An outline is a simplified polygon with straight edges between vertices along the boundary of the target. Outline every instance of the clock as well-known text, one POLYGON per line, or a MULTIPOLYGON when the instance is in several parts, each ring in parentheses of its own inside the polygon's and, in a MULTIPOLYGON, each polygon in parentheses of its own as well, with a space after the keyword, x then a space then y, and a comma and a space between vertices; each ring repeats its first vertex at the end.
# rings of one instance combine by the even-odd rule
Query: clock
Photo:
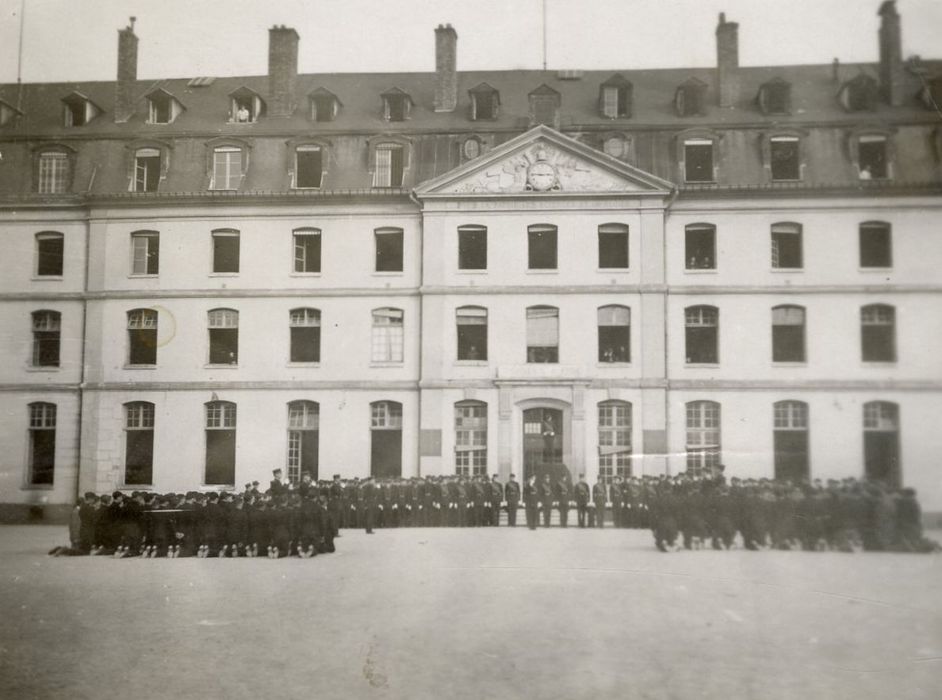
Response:
POLYGON ((527 171, 527 183, 530 189, 537 191, 546 191, 555 187, 557 183, 557 173, 554 167, 546 161, 540 160, 532 164, 527 171))

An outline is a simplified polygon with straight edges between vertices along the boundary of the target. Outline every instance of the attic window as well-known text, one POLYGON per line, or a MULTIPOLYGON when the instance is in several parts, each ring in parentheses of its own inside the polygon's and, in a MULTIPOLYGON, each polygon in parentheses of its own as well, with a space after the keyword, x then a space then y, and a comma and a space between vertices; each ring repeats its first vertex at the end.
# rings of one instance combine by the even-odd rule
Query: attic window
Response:
POLYGON ((335 96, 325 91, 321 93, 312 95, 310 99, 311 113, 311 120, 317 122, 328 122, 332 121, 336 118, 338 111, 338 101, 335 96))
POLYGON ((883 179, 888 177, 887 138, 883 135, 861 135, 858 142, 859 176, 860 180, 883 179))
POLYGON ((678 87, 675 96, 675 108, 678 116, 703 116, 705 113, 705 97, 706 85, 698 80, 692 79, 678 87))
POLYGON ((499 95, 498 91, 483 83, 469 92, 471 99, 471 119, 476 121, 481 120, 493 120, 498 117, 499 99, 499 95))
POLYGON ((17 112, 14 108, 2 101, 0 101, 0 126, 6 125, 12 121, 17 112))
POLYGON ((557 91, 544 84, 529 94, 529 113, 531 125, 544 124, 556 127, 558 118, 558 111, 561 104, 561 96, 557 91))
POLYGON ((404 121, 409 118, 409 114, 411 105, 411 100, 407 94, 390 93, 383 96, 384 104, 384 119, 388 121, 404 121))
POLYGON ((839 94, 839 99, 844 108, 849 112, 872 111, 875 107, 879 89, 876 80, 864 74, 861 74, 843 85, 839 94))
POLYGON ((760 89, 758 100, 761 111, 765 114, 788 114, 791 110, 791 85, 784 81, 777 79, 764 84, 760 89))
POLYGON ((172 96, 167 93, 162 91, 158 91, 148 96, 148 123, 153 124, 168 124, 173 122, 182 110, 180 104, 172 96))
POLYGON ((601 115, 610 119, 631 117, 631 103, 632 85, 620 75, 615 75, 600 86, 600 109, 601 115))
POLYGON ((264 110, 264 104, 259 96, 247 89, 241 89, 230 95, 230 122, 239 123, 255 123, 259 118, 264 110))
POLYGON ((64 111, 64 122, 65 126, 72 127, 83 126, 93 119, 99 112, 92 102, 83 96, 76 93, 74 93, 63 99, 64 111))

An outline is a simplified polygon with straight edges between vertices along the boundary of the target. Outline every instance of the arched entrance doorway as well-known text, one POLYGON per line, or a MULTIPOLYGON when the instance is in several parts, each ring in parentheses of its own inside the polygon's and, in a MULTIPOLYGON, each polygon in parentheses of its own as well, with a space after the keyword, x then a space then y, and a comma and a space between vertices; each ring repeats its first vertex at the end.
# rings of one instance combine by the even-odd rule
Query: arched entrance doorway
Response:
POLYGON ((562 410, 548 407, 536 407, 523 410, 523 475, 525 480, 531 475, 536 475, 538 480, 542 480, 544 474, 550 474, 554 481, 568 472, 563 460, 564 450, 564 415, 562 410))

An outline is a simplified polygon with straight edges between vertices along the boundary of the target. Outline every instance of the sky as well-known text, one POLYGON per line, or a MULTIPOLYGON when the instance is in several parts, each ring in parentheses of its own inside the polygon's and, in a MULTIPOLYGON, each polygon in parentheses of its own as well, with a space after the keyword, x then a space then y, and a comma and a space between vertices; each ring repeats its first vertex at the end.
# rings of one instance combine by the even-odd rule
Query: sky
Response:
MULTIPOLYGON (((450 22, 458 32, 458 70, 499 70, 542 67, 541 0, 0 0, 0 82, 15 82, 17 76, 21 2, 25 4, 21 77, 27 82, 111 80, 115 78, 117 32, 133 14, 137 19, 135 30, 140 39, 138 77, 144 79, 203 76, 262 75, 267 71, 267 28, 279 23, 295 28, 301 37, 299 63, 301 73, 434 71, 434 26, 450 22)), ((815 63, 877 61, 878 0, 546 0, 547 65, 551 69, 623 69, 715 65, 715 28, 720 10, 739 25, 741 65, 815 63)), ((902 20, 904 56, 918 54, 926 58, 942 58, 937 36, 942 28, 942 0, 897 0, 902 20)))

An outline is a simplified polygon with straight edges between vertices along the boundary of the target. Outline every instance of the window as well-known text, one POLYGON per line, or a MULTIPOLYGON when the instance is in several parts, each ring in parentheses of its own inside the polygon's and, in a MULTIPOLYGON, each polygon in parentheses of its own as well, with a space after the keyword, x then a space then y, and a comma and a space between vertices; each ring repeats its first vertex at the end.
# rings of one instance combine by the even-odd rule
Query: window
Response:
POLYGON ((711 182, 715 180, 714 167, 713 139, 691 138, 684 141, 684 163, 685 181, 690 182, 711 182))
POLYGON ((375 247, 375 268, 377 272, 403 272, 403 229, 391 228, 381 228, 374 231, 375 247))
POLYGON ((37 265, 36 272, 37 276, 44 276, 61 277, 63 273, 64 245, 64 235, 57 232, 41 232, 36 235, 37 265))
POLYGON ((212 232, 213 254, 213 273, 238 273, 240 265, 240 235, 238 231, 232 230, 217 230, 212 232))
POLYGON ((294 188, 299 189, 316 189, 321 187, 323 170, 322 153, 320 146, 310 145, 297 146, 295 153, 295 179, 294 188))
POLYGON ((236 365, 238 361, 238 338, 239 312, 232 309, 215 309, 208 312, 209 334, 209 364, 218 365, 236 365))
POLYGON ((68 127, 74 127, 83 126, 93 119, 99 112, 96 106, 86 97, 78 93, 72 93, 62 99, 63 105, 64 125, 68 127))
POLYGON ((721 464, 721 408, 719 403, 708 401, 695 401, 686 404, 686 470, 689 475, 702 475, 721 464))
POLYGON ((57 409, 56 404, 39 402, 29 404, 29 456, 28 483, 32 486, 51 486, 54 482, 57 409))
POLYGON ((861 135, 858 139, 858 158, 859 178, 863 180, 876 179, 884 179, 888 177, 887 140, 884 135, 861 135))
POLYGON ((458 230, 458 270, 487 270, 487 229, 482 226, 460 226, 458 230))
POLYGON ((319 454, 319 405, 312 401, 293 401, 288 404, 288 434, 287 477, 293 483, 298 483, 303 473, 309 473, 314 481, 318 480, 319 454))
POLYGON ((675 94, 674 106, 677 114, 682 117, 689 116, 701 116, 705 114, 705 102, 706 84, 694 78, 690 78, 678 88, 675 94))
POLYGON ((808 404, 798 401, 779 401, 774 404, 774 475, 776 480, 789 481, 794 484, 800 484, 808 481, 810 474, 809 464, 808 415, 808 404))
POLYGON ((887 268, 892 267, 892 241, 890 224, 883 222, 866 222, 860 225, 859 232, 860 268, 887 268))
POLYGON ((805 311, 803 307, 783 305, 772 308, 772 362, 806 362, 805 341, 805 311))
POLYGON ((798 137, 786 136, 775 136, 770 139, 770 149, 769 153, 771 176, 773 181, 796 181, 801 179, 800 142, 798 137))
POLYGON ((599 480, 610 484, 614 476, 627 477, 631 475, 632 435, 632 404, 622 401, 606 401, 598 404, 598 439, 599 461, 599 480))
POLYGON ((378 362, 403 363, 404 325, 404 315, 402 310, 393 308, 383 308, 372 311, 372 348, 371 361, 378 362))
POLYGON ((603 152, 610 156, 620 159, 624 159, 628 157, 629 153, 629 142, 627 138, 622 135, 612 135, 605 138, 602 143, 603 152))
POLYGON ((290 361, 298 363, 311 363, 320 362, 321 315, 317 309, 308 308, 291 309, 289 316, 290 326, 290 361))
POLYGON ((373 187, 401 187, 403 182, 404 164, 404 152, 403 145, 387 143, 376 145, 374 157, 373 187))
POLYGON ((237 123, 253 123, 257 121, 264 111, 264 103, 260 97, 249 89, 243 87, 230 94, 230 110, 229 121, 237 123))
POLYGON ((849 112, 871 111, 875 108, 879 91, 877 80, 863 73, 861 73, 854 78, 846 82, 839 91, 838 98, 843 107, 849 112))
POLYGON ((206 418, 205 438, 206 442, 205 470, 204 481, 206 485, 235 485, 236 433, 237 412, 235 403, 223 401, 212 401, 205 404, 206 418))
POLYGON ((17 115, 21 115, 20 111, 16 109, 11 105, 1 100, 0 101, 0 127, 11 123, 17 115))
POLYGON ((899 431, 900 427, 899 408, 895 403, 875 401, 866 403, 863 407, 864 459, 864 472, 867 479, 884 482, 892 488, 898 488, 902 481, 899 444, 899 431))
POLYGON ((46 151, 38 155, 38 167, 37 190, 40 194, 63 194, 69 190, 71 175, 71 163, 69 154, 63 151, 46 151))
POLYGON ((598 264, 601 269, 627 269, 629 265, 629 229, 627 225, 619 224, 604 224, 598 227, 598 264))
POLYGON ((692 224, 685 227, 685 250, 686 270, 716 269, 716 246, 715 242, 716 234, 715 226, 708 224, 692 224))
POLYGON ((397 89, 382 94, 384 105, 384 119, 388 121, 404 121, 409 118, 412 102, 410 96, 397 89))
POLYGON ((771 226, 771 264, 774 269, 799 269, 803 267, 802 252, 802 228, 800 224, 792 223, 776 223, 771 226))
POLYGON ((863 362, 896 362, 895 326, 895 310, 892 306, 880 304, 874 304, 862 307, 861 312, 861 326, 862 358, 863 362))
POLYGON ((529 119, 530 125, 543 124, 553 127, 557 126, 558 115, 561 104, 561 94, 544 83, 533 91, 528 94, 529 110, 529 119))
POLYGON ((465 139, 462 145, 462 154, 465 160, 470 160, 476 158, 481 154, 481 141, 475 137, 471 137, 466 139, 465 139))
POLYGON ((631 341, 630 308, 616 305, 601 306, 598 310, 598 358, 600 363, 631 362, 631 341))
POLYGON ((632 85, 621 74, 616 74, 600 85, 600 111, 603 116, 611 119, 631 117, 631 105, 632 85))
POLYGON ((400 403, 388 401, 371 402, 371 429, 375 430, 377 429, 402 430, 402 406, 400 403))
POLYGON ((243 154, 241 148, 230 146, 216 147, 213 152, 213 177, 210 189, 215 190, 238 190, 241 184, 243 173, 243 154))
POLYGON ((787 114, 791 112, 791 85, 780 78, 774 78, 774 79, 762 85, 759 92, 758 100, 761 111, 765 114, 787 114))
POLYGON ((158 329, 158 311, 151 309, 133 309, 127 313, 127 323, 129 344, 128 365, 155 365, 157 357, 158 329))
POLYGON ((557 269, 557 227, 543 224, 528 226, 528 266, 530 270, 543 269, 557 269))
POLYGON ((159 233, 155 231, 139 231, 131 233, 131 275, 159 275, 159 233))
POLYGON ((718 308, 710 306, 694 306, 685 308, 685 324, 686 364, 715 364, 719 363, 718 354, 718 308))
POLYGON ((132 183, 133 191, 138 193, 149 192, 157 192, 161 173, 161 163, 160 150, 153 148, 142 148, 135 152, 134 178, 132 183))
POLYGON ((153 124, 165 124, 172 123, 182 110, 180 104, 170 95, 162 90, 157 90, 149 95, 147 99, 148 103, 148 123, 153 124))
POLYGON ((461 307, 456 310, 457 340, 457 360, 483 361, 488 359, 487 339, 488 323, 487 309, 479 307, 472 307, 461 307))
POLYGON ((58 367, 60 363, 61 314, 57 311, 41 310, 32 313, 32 328, 33 334, 32 357, 32 367, 58 367))
POLYGON ((498 91, 485 83, 483 83, 468 91, 471 99, 471 119, 475 121, 482 120, 493 120, 497 118, 500 103, 498 91))
POLYGON ((558 363, 559 329, 559 311, 556 307, 542 306, 535 306, 526 309, 526 317, 527 363, 558 363))
POLYGON ((487 467, 487 404, 479 401, 463 401, 455 404, 455 474, 465 476, 486 476, 488 472, 487 467))
POLYGON ((153 483, 153 464, 155 413, 154 404, 147 402, 133 402, 124 404, 125 412, 125 466, 124 485, 149 485, 153 483))
POLYGON ((305 229, 295 229, 293 233, 294 253, 294 273, 321 273, 321 230, 306 227, 305 229))
POLYGON ((336 96, 323 88, 319 88, 312 93, 310 99, 311 115, 311 119, 316 122, 329 122, 335 119, 339 110, 339 101, 336 96))

